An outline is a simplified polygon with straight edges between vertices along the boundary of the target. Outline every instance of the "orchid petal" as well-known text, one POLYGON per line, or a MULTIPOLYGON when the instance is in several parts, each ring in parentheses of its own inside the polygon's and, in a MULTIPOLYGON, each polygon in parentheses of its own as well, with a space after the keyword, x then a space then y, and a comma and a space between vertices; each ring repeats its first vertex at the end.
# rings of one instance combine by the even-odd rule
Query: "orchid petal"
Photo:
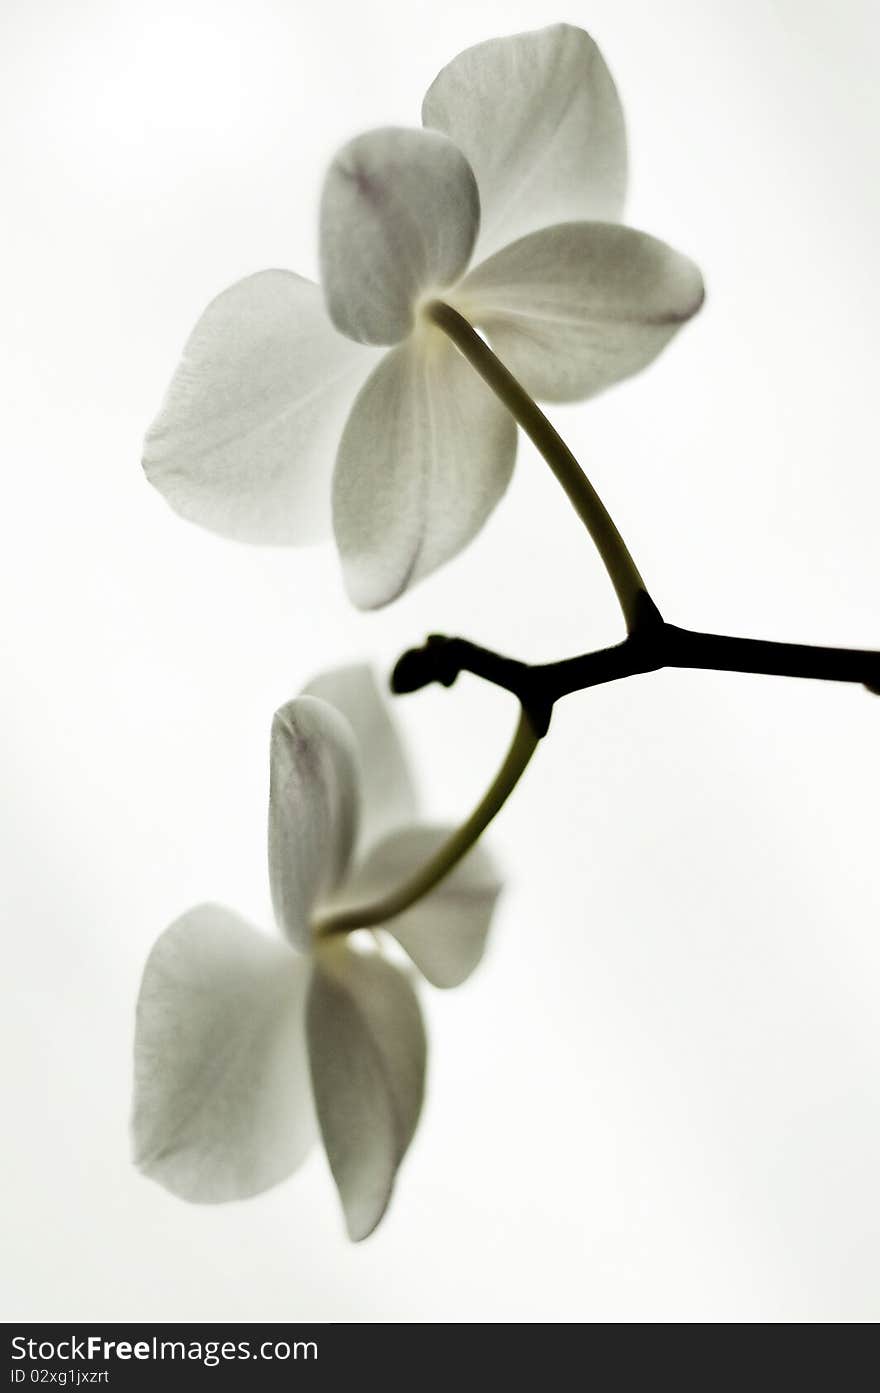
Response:
POLYGON ((320 674, 307 685, 303 692, 330 703, 347 719, 354 733, 360 774, 361 808, 359 843, 362 848, 372 847, 392 829, 412 822, 416 815, 417 799, 406 753, 387 701, 382 698, 373 669, 367 664, 355 664, 320 674))
POLYGON ((360 609, 380 608, 458 553, 476 535, 502 496, 512 475, 517 433, 512 419, 473 370, 436 327, 423 327, 410 341, 389 353, 365 384, 354 405, 340 444, 333 484, 334 527, 349 596, 360 609))
POLYGON ((236 283, 211 303, 191 334, 163 405, 146 438, 143 462, 147 477, 179 515, 224 536, 251 543, 298 544, 322 539, 330 533, 330 482, 336 449, 351 402, 377 359, 375 353, 357 347, 335 331, 326 314, 319 287, 289 272, 269 269, 236 283))
POLYGON ((276 711, 271 733, 268 855, 270 884, 277 923, 295 946, 307 950, 311 945, 311 921, 315 906, 337 886, 348 866, 358 829, 359 795, 354 737, 345 719, 332 707, 314 697, 303 695, 276 711))
POLYGON ((341 941, 329 940, 319 946, 307 1005, 307 1028, 315 1105, 330 1165, 342 1201, 349 1236, 356 1241, 367 1237, 381 1220, 390 1199, 396 1173, 415 1131, 422 1105, 426 1057, 426 1041, 419 1003, 405 975, 377 954, 360 954, 341 941))
POLYGON ((423 123, 448 135, 464 153, 475 172, 481 200, 481 229, 475 258, 488 256, 509 242, 539 228, 564 221, 593 219, 615 221, 621 216, 626 186, 627 160, 624 120, 615 84, 595 43, 582 29, 560 23, 547 28, 482 42, 458 55, 440 73, 424 97, 423 123))
MULTIPOLYGON (((426 978, 435 986, 443 988, 458 986, 471 974, 483 956, 493 911, 501 888, 500 876, 483 844, 478 842, 433 891, 382 926, 397 939, 426 978)), ((455 828, 419 826, 396 832, 381 842, 346 881, 342 891, 342 902, 333 908, 376 902, 406 883, 435 856, 453 834, 455 828)))
POLYGON ((281 943, 266 938, 230 911, 214 905, 201 905, 181 917, 159 938, 146 964, 136 1011, 134 1134, 135 1161, 142 1171, 179 1197, 196 1202, 224 1202, 256 1194, 282 1181, 302 1162, 316 1134, 305 1041, 305 1002, 311 964, 281 943))
POLYGON ((699 269, 686 257, 651 236, 620 225, 601 223, 568 223, 530 234, 481 264, 461 283, 451 301, 465 316, 482 326, 501 359, 532 395, 552 401, 580 400, 639 371, 654 359, 685 322, 700 308, 705 294, 699 269))
POLYGON ((330 317, 339 330, 360 342, 391 345, 403 339, 413 327, 416 303, 423 292, 442 289, 457 280, 467 266, 479 226, 479 198, 473 172, 459 149, 440 132, 386 127, 355 138, 337 154, 326 177, 321 204, 321 276, 330 317))

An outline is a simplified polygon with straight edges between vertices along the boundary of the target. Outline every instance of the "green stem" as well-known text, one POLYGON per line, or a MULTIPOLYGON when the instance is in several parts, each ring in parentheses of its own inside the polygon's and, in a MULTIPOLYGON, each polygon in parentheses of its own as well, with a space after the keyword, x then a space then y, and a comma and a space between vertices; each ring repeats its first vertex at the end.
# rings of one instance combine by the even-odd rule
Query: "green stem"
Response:
POLYGON ((358 929, 377 927, 400 914, 425 895, 447 876, 473 846, 507 800, 526 768, 539 742, 540 736, 526 710, 522 708, 516 731, 508 753, 495 779, 480 803, 463 825, 456 830, 436 855, 423 865, 414 876, 382 900, 367 905, 348 907, 329 912, 314 923, 314 933, 323 935, 345 933, 358 929))
MULTIPOLYGON (((570 450, 530 396, 464 317, 444 302, 436 301, 427 306, 426 315, 446 334, 500 400, 537 447, 559 481, 594 542, 616 592, 630 634, 650 632, 662 620, 631 555, 607 510, 570 450)), ((380 902, 331 910, 314 923, 315 934, 330 935, 377 927, 400 914, 431 891, 471 849, 513 791, 546 730, 553 701, 545 702, 542 693, 528 691, 527 685, 517 691, 521 704, 521 715, 513 742, 501 769, 478 807, 437 853, 408 880, 380 902)), ((397 691, 407 690, 406 670, 398 665, 393 685, 397 691)))
POLYGON ((436 301, 427 306, 425 313, 450 339, 483 379, 534 443, 560 483, 596 546, 619 600, 629 633, 648 618, 659 618, 644 581, 624 541, 601 500, 568 447, 529 395, 465 318, 445 302, 436 301))

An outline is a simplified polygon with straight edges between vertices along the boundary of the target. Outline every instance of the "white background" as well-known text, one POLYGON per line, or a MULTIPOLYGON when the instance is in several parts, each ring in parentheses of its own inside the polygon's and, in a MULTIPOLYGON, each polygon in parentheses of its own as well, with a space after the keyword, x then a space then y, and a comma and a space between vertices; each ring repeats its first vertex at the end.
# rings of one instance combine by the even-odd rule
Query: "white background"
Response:
MULTIPOLYGON (((208 300, 233 279, 270 265, 315 274, 317 197, 332 150, 359 128, 417 121, 422 93, 440 66, 468 43, 565 17, 595 34, 619 83, 628 117, 633 171, 629 220, 693 255, 707 275, 707 307, 651 370, 591 404, 552 412, 616 517, 668 618, 700 628, 796 640, 880 647, 876 369, 878 202, 877 9, 866 0, 609 0, 578 4, 306 0, 4 0, 2 123, 2 505, 0 509, 3 1005, 5 1319, 818 1321, 880 1317, 880 927, 877 864, 880 704, 861 689, 745 676, 667 672, 571 697, 491 840, 510 877, 487 963, 463 990, 427 997, 432 1052, 428 1106, 386 1223, 364 1246, 348 1246, 323 1156, 275 1191, 239 1206, 188 1208, 130 1168, 127 1133, 133 1007, 143 960, 161 928, 196 901, 217 899, 269 925, 264 844, 271 711, 323 666, 370 654, 383 666, 431 629, 459 632, 524 657, 552 658, 614 641, 621 632, 609 586, 566 501, 526 443, 508 496, 470 552, 384 613, 361 617, 346 606, 333 549, 283 553, 237 547, 180 522, 142 479, 138 450, 187 332, 208 300)), ((400 704, 432 813, 458 817, 497 765, 514 719, 506 699, 467 680, 400 704)))

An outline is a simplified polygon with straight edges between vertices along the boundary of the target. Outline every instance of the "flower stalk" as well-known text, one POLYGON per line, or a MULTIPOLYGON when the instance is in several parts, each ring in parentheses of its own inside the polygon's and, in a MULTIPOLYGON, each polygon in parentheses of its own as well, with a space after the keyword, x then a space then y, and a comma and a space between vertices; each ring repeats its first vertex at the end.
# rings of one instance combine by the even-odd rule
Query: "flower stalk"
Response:
POLYGON ((425 309, 425 315, 445 333, 496 395, 536 446, 565 492, 596 546, 614 588, 630 633, 656 611, 640 572, 612 518, 573 454, 536 403, 464 316, 443 301, 433 301, 425 309))
POLYGON ((473 847, 507 800, 530 762, 541 736, 526 706, 522 705, 518 724, 505 760, 488 790, 470 816, 450 837, 435 856, 428 860, 411 878, 382 899, 365 905, 357 905, 329 911, 314 921, 313 932, 319 936, 342 934, 381 926, 405 911, 435 888, 454 868, 473 847))
POLYGON ((504 656, 460 638, 430 635, 423 647, 407 650, 396 663, 389 685, 396 694, 412 693, 434 682, 450 687, 461 672, 469 672, 515 695, 521 706, 520 720, 510 750, 496 778, 473 813, 430 860, 409 879, 380 901, 330 910, 315 923, 315 932, 325 936, 381 926, 406 911, 435 888, 473 847, 510 796, 549 725, 555 702, 566 695, 608 682, 669 667, 743 672, 858 683, 880 695, 880 653, 731 637, 688 630, 665 622, 613 520, 576 459, 539 407, 462 314, 443 302, 433 301, 425 309, 428 319, 442 329, 528 434, 559 481, 595 543, 616 592, 627 626, 627 637, 616 646, 552 663, 534 665, 504 656))

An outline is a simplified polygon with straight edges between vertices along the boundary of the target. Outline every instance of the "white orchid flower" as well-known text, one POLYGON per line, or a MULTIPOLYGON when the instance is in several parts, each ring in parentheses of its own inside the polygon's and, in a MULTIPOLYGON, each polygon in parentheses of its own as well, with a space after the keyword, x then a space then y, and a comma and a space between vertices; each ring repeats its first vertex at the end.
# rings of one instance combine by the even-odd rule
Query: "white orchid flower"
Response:
MULTIPOLYGON (((133 1135, 136 1163, 176 1196, 195 1202, 221 1202, 252 1196, 287 1178, 305 1158, 319 1129, 343 1205, 349 1236, 356 1241, 372 1232, 388 1206, 395 1175, 415 1131, 422 1103, 427 1046, 420 1008, 408 975, 380 953, 352 948, 344 935, 315 936, 314 924, 329 909, 373 900, 407 879, 444 842, 449 829, 414 825, 415 797, 404 754, 369 668, 353 667, 327 674, 276 713, 272 727, 268 873, 281 940, 267 937, 227 908, 205 903, 182 916, 159 938, 146 964, 137 1007, 133 1135)), ((386 926, 426 977, 437 986, 455 986, 469 975, 482 955, 499 885, 487 853, 476 846, 438 888, 386 926)))
POLYGON ((325 179, 320 218, 321 289, 289 271, 267 270, 235 284, 210 305, 190 338, 160 414, 147 436, 144 465, 150 479, 181 515, 230 537, 258 543, 297 544, 326 536, 332 520, 349 597, 360 608, 381 607, 459 552, 480 529, 508 486, 516 450, 516 427, 505 409, 424 311, 439 296, 482 330, 504 362, 531 395, 554 402, 584 399, 645 367, 703 302, 702 278, 691 261, 648 235, 619 225, 626 184, 626 138, 618 93, 597 47, 583 30, 564 24, 483 43, 465 51, 440 72, 424 99, 422 129, 382 129, 357 137, 336 156, 325 179))

